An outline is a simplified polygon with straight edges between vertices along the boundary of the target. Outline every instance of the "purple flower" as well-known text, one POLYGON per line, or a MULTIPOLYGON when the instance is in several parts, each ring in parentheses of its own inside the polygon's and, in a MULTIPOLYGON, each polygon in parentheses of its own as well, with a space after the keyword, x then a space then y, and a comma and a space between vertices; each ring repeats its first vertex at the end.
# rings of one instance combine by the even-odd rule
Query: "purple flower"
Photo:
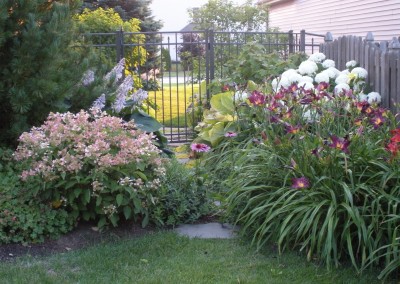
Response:
POLYGON ((383 125, 384 121, 385 123, 385 119, 381 114, 377 114, 376 116, 371 119, 371 123, 373 124, 374 129, 380 128, 378 127, 382 125, 383 125))
POLYGON ((227 137, 235 137, 238 135, 236 134, 238 133, 229 131, 225 133, 224 136, 227 137))
POLYGON ((350 142, 347 138, 341 138, 333 135, 333 136, 330 137, 333 143, 329 144, 329 147, 337 149, 343 151, 344 153, 348 153, 348 149, 350 142))
POLYGON ((264 105, 266 101, 265 97, 261 92, 257 91, 253 91, 251 95, 248 99, 249 99, 250 103, 252 103, 254 105, 264 105))
POLYGON ((322 147, 318 147, 314 149, 311 151, 311 154, 317 157, 318 158, 320 157, 320 153, 323 149, 322 147))
POLYGON ((308 179, 305 177, 302 177, 298 178, 293 178, 292 181, 292 188, 297 189, 305 189, 310 187, 310 183, 308 179))
POLYGON ((194 143, 192 144, 191 145, 191 150, 195 152, 206 152, 210 151, 211 147, 207 145, 202 143, 194 143))

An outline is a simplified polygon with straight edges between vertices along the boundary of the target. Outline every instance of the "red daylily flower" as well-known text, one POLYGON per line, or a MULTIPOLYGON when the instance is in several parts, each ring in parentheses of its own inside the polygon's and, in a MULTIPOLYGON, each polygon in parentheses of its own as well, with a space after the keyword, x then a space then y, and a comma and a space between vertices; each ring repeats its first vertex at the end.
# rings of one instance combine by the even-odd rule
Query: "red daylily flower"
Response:
POLYGON ((389 151, 393 156, 397 155, 397 154, 399 150, 399 144, 397 143, 391 142, 387 145, 386 150, 389 151))
POLYGON ((398 143, 400 143, 400 128, 397 129, 393 130, 392 129, 391 134, 394 136, 391 138, 391 142, 398 143))

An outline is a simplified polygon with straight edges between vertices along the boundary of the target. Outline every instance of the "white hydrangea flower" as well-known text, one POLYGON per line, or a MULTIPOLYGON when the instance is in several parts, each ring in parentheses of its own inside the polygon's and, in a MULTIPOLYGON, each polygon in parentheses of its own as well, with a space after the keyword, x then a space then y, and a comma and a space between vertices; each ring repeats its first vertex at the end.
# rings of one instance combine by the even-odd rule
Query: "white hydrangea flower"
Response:
MULTIPOLYGON (((241 91, 236 91, 234 95, 234 101, 241 101, 243 102, 247 100, 249 96, 249 93, 241 91)), ((274 90, 276 90, 277 83, 276 79, 272 80, 276 82, 276 84, 274 90)))
POLYGON ((299 80, 299 84, 301 82, 308 82, 313 83, 314 81, 314 79, 312 77, 308 76, 302 76, 301 80, 299 80))
POLYGON ((335 93, 339 93, 341 92, 350 90, 350 86, 348 84, 344 83, 339 83, 341 84, 337 84, 334 89, 335 93))
POLYGON ((306 60, 301 63, 299 67, 299 73, 302 75, 307 75, 312 76, 318 69, 318 67, 316 63, 312 61, 308 60, 306 60))
POLYGON ((340 73, 345 75, 349 75, 350 73, 350 71, 346 69, 344 71, 343 69, 340 73))
POLYGON ((346 64, 346 68, 351 68, 356 66, 357 64, 358 63, 354 60, 350 60, 352 61, 348 61, 346 64))
POLYGON ((368 96, 363 93, 359 93, 361 94, 358 94, 358 99, 360 102, 364 102, 368 101, 368 96))
POLYGON ((271 85, 273 90, 276 91, 277 91, 278 81, 278 79, 276 78, 272 80, 271 85))
POLYGON ((289 74, 291 75, 287 77, 290 83, 295 83, 299 82, 302 78, 302 76, 300 74, 296 73, 291 73, 293 74, 289 74))
POLYGON ((271 84, 274 91, 276 92, 280 90, 282 88, 280 87, 287 88, 291 85, 291 84, 290 80, 286 77, 282 77, 278 78, 275 78, 272 82, 271 84))
POLYGON ((329 67, 329 68, 323 71, 323 72, 327 72, 329 76, 329 78, 330 78, 334 79, 340 75, 340 71, 334 67, 329 67))
POLYGON ((322 66, 326 69, 331 67, 335 67, 335 61, 334 61, 330 59, 326 59, 322 64, 322 66))
POLYGON ((278 85, 278 91, 281 87, 288 88, 291 84, 290 80, 286 77, 281 77, 279 82, 278 85))
POLYGON ((366 79, 364 78, 366 78, 368 74, 367 70, 361 67, 357 67, 353 69, 352 68, 351 74, 353 74, 358 78, 366 79))
POLYGON ((292 69, 289 69, 285 71, 281 74, 281 76, 286 77, 288 77, 292 74, 298 74, 296 70, 292 69))
POLYGON ((373 103, 378 103, 378 105, 381 101, 381 95, 377 92, 370 92, 367 96, 368 103, 372 104, 373 103))
POLYGON ((329 83, 330 78, 328 73, 324 71, 320 73, 318 73, 315 77, 315 82, 319 83, 324 82, 329 83))
POLYGON ((311 55, 310 56, 308 59, 310 61, 312 61, 316 63, 320 63, 325 60, 326 56, 322 53, 315 53, 311 55))
POLYGON ((282 73, 281 77, 286 77, 289 81, 291 83, 297 83, 300 79, 301 81, 302 76, 299 74, 293 69, 290 69, 282 73))
POLYGON ((301 87, 305 88, 303 89, 306 90, 312 90, 310 91, 314 90, 314 84, 310 82, 304 81, 300 82, 299 82, 298 86, 301 87))
POLYGON ((347 84, 349 79, 347 75, 342 73, 335 79, 335 83, 338 84, 343 84, 341 83, 347 84))

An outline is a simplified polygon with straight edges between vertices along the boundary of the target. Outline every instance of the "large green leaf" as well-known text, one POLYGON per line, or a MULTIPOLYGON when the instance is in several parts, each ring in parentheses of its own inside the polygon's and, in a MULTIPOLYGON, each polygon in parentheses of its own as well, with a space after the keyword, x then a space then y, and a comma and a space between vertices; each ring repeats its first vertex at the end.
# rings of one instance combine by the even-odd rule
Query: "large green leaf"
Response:
POLYGON ((231 92, 224 92, 226 93, 221 93, 214 95, 213 96, 210 101, 211 107, 216 111, 224 115, 233 115, 235 110, 233 97, 231 92))
POLYGON ((134 120, 137 127, 146 132, 154 132, 159 130, 162 126, 156 119, 142 111, 138 110, 134 112, 133 112, 130 118, 134 120))

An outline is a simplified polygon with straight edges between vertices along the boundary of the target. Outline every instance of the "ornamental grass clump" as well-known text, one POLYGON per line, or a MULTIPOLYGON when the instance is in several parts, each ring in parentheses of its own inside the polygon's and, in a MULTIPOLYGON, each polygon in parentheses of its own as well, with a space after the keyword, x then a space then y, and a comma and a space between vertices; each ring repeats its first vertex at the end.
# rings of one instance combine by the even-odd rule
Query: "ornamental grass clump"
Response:
POLYGON ((151 203, 156 203, 157 199, 152 197, 160 185, 160 179, 165 173, 160 152, 153 143, 151 134, 147 134, 137 128, 133 121, 126 122, 119 118, 108 115, 93 107, 89 112, 82 111, 76 114, 68 113, 51 113, 48 118, 42 126, 32 128, 30 132, 23 133, 19 139, 19 145, 14 155, 15 160, 21 163, 24 168, 21 177, 31 189, 30 194, 44 203, 50 203, 55 208, 63 208, 76 218, 93 219, 98 221, 98 226, 102 227, 110 223, 116 227, 122 215, 127 219, 141 220, 144 227, 148 222, 148 208, 151 203))
MULTIPOLYGON (((280 251, 290 248, 304 252, 309 260, 319 260, 329 267, 338 266, 345 261, 350 261, 359 272, 371 265, 383 267, 380 277, 385 277, 397 270, 400 262, 400 207, 400 165, 398 132, 400 128, 394 114, 379 106, 380 95, 374 92, 364 95, 366 74, 364 69, 349 63, 350 69, 342 73, 347 79, 348 88, 335 89, 337 79, 327 71, 320 76, 325 57, 320 54, 311 57, 299 70, 314 81, 303 83, 295 70, 284 73, 287 79, 273 81, 273 94, 254 90, 246 105, 236 109, 236 129, 225 129, 239 134, 234 137, 226 137, 208 156, 206 164, 213 175, 226 174, 219 178, 227 200, 227 210, 242 227, 242 232, 250 237, 260 247, 270 241, 277 243, 280 251)), ((325 67, 332 68, 332 62, 328 61, 325 67)))

